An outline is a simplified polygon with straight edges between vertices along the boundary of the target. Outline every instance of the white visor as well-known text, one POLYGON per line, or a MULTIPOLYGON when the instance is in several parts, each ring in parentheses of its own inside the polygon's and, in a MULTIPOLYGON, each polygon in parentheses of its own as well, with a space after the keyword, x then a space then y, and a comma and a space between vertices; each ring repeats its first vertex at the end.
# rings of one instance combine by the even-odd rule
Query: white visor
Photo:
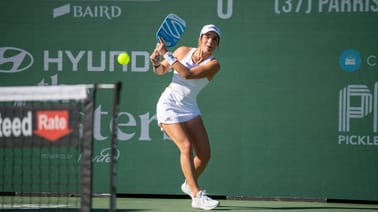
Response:
POLYGON ((220 39, 221 35, 221 32, 219 28, 212 24, 207 25, 203 26, 202 30, 201 31, 200 36, 211 31, 216 32, 220 39))

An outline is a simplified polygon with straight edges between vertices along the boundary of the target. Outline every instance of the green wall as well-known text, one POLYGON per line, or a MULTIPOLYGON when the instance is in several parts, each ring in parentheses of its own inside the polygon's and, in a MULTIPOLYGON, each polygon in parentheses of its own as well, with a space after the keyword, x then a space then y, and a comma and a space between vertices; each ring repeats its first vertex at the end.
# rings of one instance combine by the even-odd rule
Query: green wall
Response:
MULTIPOLYGON (((123 86, 118 131, 119 152, 118 159, 118 192, 142 194, 180 194, 180 186, 183 180, 179 165, 178 150, 164 135, 156 125, 155 106, 160 94, 170 80, 170 74, 163 76, 154 75, 148 58, 155 45, 154 33, 167 13, 176 13, 187 21, 187 29, 178 45, 196 46, 200 29, 205 24, 213 23, 219 26, 223 32, 219 49, 215 53, 222 66, 221 71, 199 97, 199 101, 212 146, 212 160, 199 183, 212 194, 234 196, 324 198, 364 200, 378 200, 378 30, 378 1, 306 0, 190 0, 137 0, 101 1, 1 0, 0 5, 0 85, 37 85, 67 84, 123 81, 123 86), (131 54, 131 62, 123 67, 115 62, 115 57, 121 50, 131 54)), ((107 193, 108 154, 111 95, 99 92, 95 124, 95 176, 94 191, 107 193)))

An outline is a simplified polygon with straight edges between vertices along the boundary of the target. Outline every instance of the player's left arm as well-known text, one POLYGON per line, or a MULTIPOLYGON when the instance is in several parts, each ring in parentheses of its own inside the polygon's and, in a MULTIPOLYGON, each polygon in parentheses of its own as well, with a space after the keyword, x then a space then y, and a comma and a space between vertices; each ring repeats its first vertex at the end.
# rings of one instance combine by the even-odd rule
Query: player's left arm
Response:
MULTIPOLYGON (((171 66, 185 79, 196 79, 205 78, 205 77, 211 80, 220 69, 220 65, 217 59, 213 59, 211 60, 205 64, 198 66, 189 69, 179 62, 179 60, 171 66)), ((175 52, 174 56, 181 59, 180 54, 175 52)), ((186 55, 187 51, 185 54, 186 55)))
POLYGON ((185 79, 196 79, 205 78, 205 77, 211 80, 220 69, 220 65, 217 60, 213 59, 206 64, 195 67, 191 69, 189 69, 184 66, 179 62, 177 62, 171 66, 185 79))

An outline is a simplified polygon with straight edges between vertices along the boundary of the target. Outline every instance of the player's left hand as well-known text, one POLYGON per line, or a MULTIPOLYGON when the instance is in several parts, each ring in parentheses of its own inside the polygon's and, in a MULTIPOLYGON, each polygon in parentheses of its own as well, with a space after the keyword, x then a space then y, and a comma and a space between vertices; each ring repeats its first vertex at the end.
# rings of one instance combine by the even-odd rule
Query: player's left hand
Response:
POLYGON ((156 48, 155 49, 151 55, 150 54, 150 59, 154 66, 158 65, 159 63, 160 65, 160 55, 156 48))
POLYGON ((156 48, 156 50, 160 53, 158 54, 163 55, 169 51, 167 49, 164 42, 161 37, 159 37, 159 41, 161 42, 157 43, 156 48))

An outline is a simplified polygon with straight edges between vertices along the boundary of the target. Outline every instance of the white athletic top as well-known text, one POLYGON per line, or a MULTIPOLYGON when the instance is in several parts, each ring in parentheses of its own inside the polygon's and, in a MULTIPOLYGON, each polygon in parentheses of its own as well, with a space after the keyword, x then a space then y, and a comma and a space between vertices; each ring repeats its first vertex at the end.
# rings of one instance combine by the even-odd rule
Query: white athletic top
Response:
MULTIPOLYGON (((186 79, 182 78, 178 72, 174 71, 171 83, 165 90, 162 94, 157 104, 157 118, 158 124, 163 123, 178 123, 188 121, 196 117, 201 114, 199 108, 197 104, 197 97, 200 92, 209 82, 209 81, 206 77, 198 79, 186 79)), ((192 60, 192 56, 196 49, 197 48, 192 48, 184 58, 180 62, 186 67, 190 69, 196 66, 207 63, 215 57, 211 56, 206 59, 199 64, 195 64, 192 60)))

